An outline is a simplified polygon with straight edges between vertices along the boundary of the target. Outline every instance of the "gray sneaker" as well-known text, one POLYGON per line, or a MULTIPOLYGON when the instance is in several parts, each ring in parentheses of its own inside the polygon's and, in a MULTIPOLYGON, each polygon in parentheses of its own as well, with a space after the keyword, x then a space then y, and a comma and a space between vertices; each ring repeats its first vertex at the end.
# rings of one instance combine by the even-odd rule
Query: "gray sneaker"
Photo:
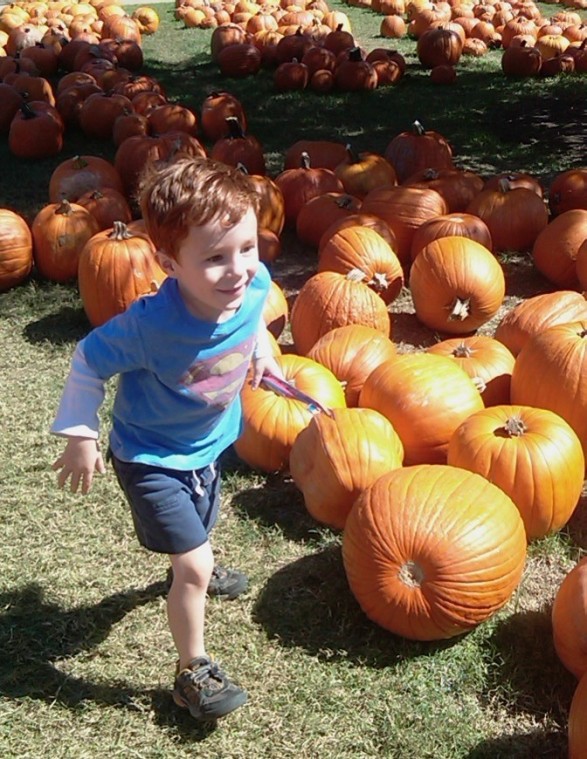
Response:
MULTIPOLYGON (((231 569, 216 565, 213 568, 212 576, 207 591, 209 596, 223 599, 232 600, 246 591, 248 587, 248 578, 244 573, 231 569)), ((173 570, 170 566, 168 570, 166 580, 166 590, 169 591, 173 580, 173 570)))
POLYGON ((200 721, 215 720, 228 714, 247 702, 247 693, 229 680, 225 674, 219 669, 218 665, 207 657, 199 657, 192 660, 187 668, 177 671, 172 695, 175 703, 182 708, 187 708, 193 718, 200 721))

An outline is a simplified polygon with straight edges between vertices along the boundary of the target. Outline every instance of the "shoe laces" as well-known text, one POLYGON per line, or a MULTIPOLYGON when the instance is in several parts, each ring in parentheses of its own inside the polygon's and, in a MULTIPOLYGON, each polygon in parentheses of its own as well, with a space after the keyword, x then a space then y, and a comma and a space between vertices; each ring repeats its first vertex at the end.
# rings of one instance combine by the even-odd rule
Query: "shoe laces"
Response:
POLYGON ((221 689, 223 686, 224 676, 217 663, 212 661, 201 664, 194 669, 190 668, 184 672, 190 684, 199 689, 206 687, 210 687, 213 689, 221 689))

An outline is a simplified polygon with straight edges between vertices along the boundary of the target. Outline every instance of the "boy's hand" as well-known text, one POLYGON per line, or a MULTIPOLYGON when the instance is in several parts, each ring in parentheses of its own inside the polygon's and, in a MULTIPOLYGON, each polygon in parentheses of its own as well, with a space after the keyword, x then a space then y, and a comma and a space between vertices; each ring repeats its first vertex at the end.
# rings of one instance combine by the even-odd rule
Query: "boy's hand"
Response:
POLYGON ((76 494, 81 482, 81 493, 85 495, 90 491, 94 474, 96 472, 103 474, 106 470, 104 462, 98 446, 98 441, 94 439, 70 436, 68 440, 66 447, 63 453, 52 465, 53 470, 60 470, 57 480, 58 487, 63 488, 70 478, 70 491, 76 494))
POLYGON ((251 386, 254 390, 259 387, 262 378, 265 373, 270 373, 282 379, 284 379, 283 373, 276 359, 272 356, 264 356, 252 360, 252 373, 251 386))

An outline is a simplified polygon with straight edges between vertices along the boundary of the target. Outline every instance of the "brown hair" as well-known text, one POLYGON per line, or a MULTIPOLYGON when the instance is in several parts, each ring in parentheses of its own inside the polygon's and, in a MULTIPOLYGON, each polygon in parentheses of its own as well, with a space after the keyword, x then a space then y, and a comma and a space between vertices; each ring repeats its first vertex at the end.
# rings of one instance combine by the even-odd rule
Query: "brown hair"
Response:
POLYGON ((220 224, 230 227, 239 221, 251 209, 258 211, 259 197, 247 175, 232 166, 204 157, 188 157, 163 166, 154 163, 146 169, 141 178, 138 199, 147 231, 156 248, 175 259, 182 241, 187 236, 190 226, 201 226, 215 219, 220 224))

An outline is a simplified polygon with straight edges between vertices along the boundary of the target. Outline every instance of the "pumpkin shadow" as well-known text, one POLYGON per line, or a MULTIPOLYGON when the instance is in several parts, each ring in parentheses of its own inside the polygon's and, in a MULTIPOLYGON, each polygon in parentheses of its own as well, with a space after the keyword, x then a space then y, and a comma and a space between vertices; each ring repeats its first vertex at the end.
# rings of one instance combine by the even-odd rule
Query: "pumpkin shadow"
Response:
POLYGON ((551 604, 538 611, 515 612, 506 618, 498 621, 487 642, 489 649, 493 649, 492 665, 487 674, 484 691, 481 695, 482 700, 494 708, 502 708, 513 714, 530 714, 539 722, 546 717, 560 726, 566 725, 570 705, 577 681, 564 667, 556 655, 553 640, 551 618, 551 604))
POLYGON ((529 733, 517 734, 485 740, 475 747, 466 755, 465 759, 564 759, 567 755, 567 739, 565 731, 548 731, 540 729, 529 733))
POLYGON ((165 582, 156 582, 142 589, 130 589, 112 594, 94 605, 64 608, 46 599, 42 587, 35 583, 0 593, 0 649, 0 695, 10 699, 35 699, 50 705, 57 704, 74 712, 83 710, 89 700, 104 706, 126 709, 131 712, 154 711, 155 720, 159 725, 176 731, 181 741, 194 742, 203 740, 214 728, 214 724, 197 725, 188 714, 174 705, 168 690, 157 688, 135 688, 119 680, 111 684, 96 683, 82 677, 75 677, 56 663, 64 659, 94 650, 108 635, 113 625, 134 609, 149 603, 166 593, 165 582))
POLYGON ((30 322, 23 328, 23 333, 28 342, 35 344, 46 342, 56 345, 63 345, 77 342, 87 335, 91 329, 90 325, 83 309, 64 305, 61 309, 30 322))
POLYGON ((343 566, 340 546, 331 546, 326 549, 299 559, 278 570, 268 580, 258 596, 253 611, 253 618, 266 632, 269 637, 286 647, 299 648, 320 659, 331 661, 343 660, 376 668, 387 668, 395 666, 407 659, 429 655, 452 646, 464 636, 458 636, 446 641, 427 642, 411 641, 395 635, 370 621, 362 611, 349 588, 343 566))

